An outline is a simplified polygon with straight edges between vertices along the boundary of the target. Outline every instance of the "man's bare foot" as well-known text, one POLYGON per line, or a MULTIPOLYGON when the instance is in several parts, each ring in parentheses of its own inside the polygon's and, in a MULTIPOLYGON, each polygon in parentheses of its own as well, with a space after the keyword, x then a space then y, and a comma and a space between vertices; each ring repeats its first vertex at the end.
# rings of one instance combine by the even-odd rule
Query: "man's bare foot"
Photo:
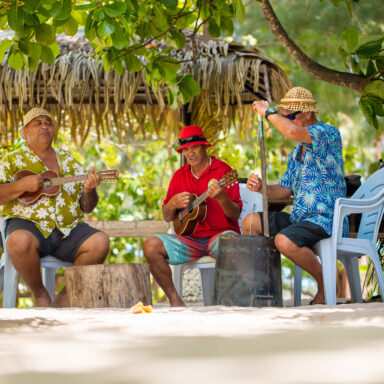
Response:
POLYGON ((62 308, 69 307, 69 304, 67 296, 65 290, 64 290, 59 293, 60 294, 55 295, 54 299, 52 300, 51 307, 62 308))
POLYGON ((35 307, 50 307, 51 305, 51 299, 47 291, 38 296, 35 296, 35 307))
POLYGON ((171 308, 172 307, 186 307, 186 305, 182 299, 177 295, 177 297, 171 299, 170 297, 169 299, 171 308))
POLYGON ((319 291, 315 296, 313 300, 308 304, 312 305, 321 304, 325 304, 325 297, 323 291, 319 291))

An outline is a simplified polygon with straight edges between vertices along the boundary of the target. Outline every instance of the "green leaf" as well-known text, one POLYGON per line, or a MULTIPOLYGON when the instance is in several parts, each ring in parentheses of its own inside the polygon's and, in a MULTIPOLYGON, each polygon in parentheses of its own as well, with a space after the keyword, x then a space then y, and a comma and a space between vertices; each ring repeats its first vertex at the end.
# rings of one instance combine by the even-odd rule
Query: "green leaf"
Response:
POLYGON ((180 17, 176 22, 177 29, 178 28, 187 28, 191 26, 196 20, 197 16, 194 14, 187 14, 187 15, 180 17))
POLYGON ((19 51, 14 51, 8 58, 8 62, 9 64, 13 69, 20 70, 24 67, 24 58, 23 54, 19 51))
POLYGON ((160 2, 164 4, 167 8, 173 8, 177 7, 178 3, 178 0, 160 0, 160 2))
POLYGON ((44 23, 37 27, 36 34, 35 33, 36 41, 43 45, 48 45, 52 44, 55 40, 55 29, 51 25, 47 24, 44 23))
POLYGON ((10 28, 16 32, 18 32, 22 33, 24 29, 24 11, 22 7, 18 7, 14 5, 13 4, 7 12, 8 24, 10 28))
POLYGON ((41 45, 37 43, 32 42, 31 45, 30 54, 28 58, 28 65, 29 69, 31 72, 35 71, 38 66, 40 59, 41 49, 41 45))
POLYGON ((344 39, 346 42, 347 49, 351 52, 357 47, 359 39, 359 35, 358 31, 354 28, 352 27, 350 27, 341 33, 341 35, 344 39))
POLYGON ((99 36, 106 36, 111 35, 114 31, 115 29, 114 24, 112 24, 109 20, 105 19, 100 24, 97 29, 97 32, 99 36))
POLYGON ((21 52, 26 55, 29 55, 30 53, 30 42, 29 40, 25 38, 21 38, 18 42, 18 47, 21 52))
POLYGON ((125 63, 127 71, 132 72, 140 72, 143 67, 143 65, 140 60, 136 55, 132 54, 127 54, 125 57, 125 63))
POLYGON ((194 79, 192 75, 188 74, 190 75, 186 75, 180 82, 179 85, 179 89, 181 93, 181 97, 184 104, 188 102, 192 99, 193 96, 197 96, 200 92, 200 88, 198 84, 194 79))
POLYGON ((114 22, 115 30, 113 34, 111 36, 114 47, 115 47, 120 50, 121 49, 123 49, 128 43, 127 39, 122 28, 121 29, 121 24, 114 22))
POLYGON ((128 50, 132 52, 136 55, 138 56, 143 55, 145 55, 147 51, 147 48, 142 46, 138 44, 134 44, 134 45, 128 47, 128 50))
POLYGON ((66 20, 69 18, 72 11, 72 5, 71 0, 61 0, 61 2, 56 2, 52 8, 52 12, 51 13, 53 18, 57 20, 66 20))
POLYGON ((54 64, 54 55, 51 48, 45 45, 42 45, 41 48, 41 52, 40 59, 45 63, 50 64, 54 64))
POLYGON ((109 16, 113 18, 117 17, 125 13, 125 12, 127 8, 127 4, 122 2, 115 2, 111 4, 106 4, 103 8, 104 12, 109 16))
POLYGON ((97 8, 98 7, 97 3, 88 3, 84 4, 77 5, 73 8, 76 10, 92 10, 97 8))
POLYGON ((154 13, 155 17, 151 19, 153 20, 153 21, 159 28, 164 30, 169 28, 169 26, 166 15, 165 14, 161 7, 159 7, 155 2, 153 5, 154 13))
POLYGON ((242 0, 233 0, 233 4, 236 17, 240 23, 243 23, 245 14, 245 8, 243 4, 242 0))
POLYGON ((6 40, 1 40, 0 45, 0 63, 2 62, 6 51, 12 44, 12 41, 8 39, 4 39, 6 40))
POLYGON ((376 116, 373 111, 373 109, 367 97, 361 97, 359 101, 359 105, 368 123, 376 128, 378 128, 378 122, 376 116))
POLYGON ((363 95, 368 95, 378 97, 384 101, 384 81, 382 80, 377 80, 373 81, 366 86, 363 91, 363 95))
POLYGON ((370 59, 367 66, 366 75, 365 73, 366 77, 372 76, 371 75, 373 74, 377 71, 375 63, 371 60, 370 59))
POLYGON ((24 2, 24 6, 23 6, 25 14, 26 13, 31 14, 40 7, 42 1, 40 0, 29 0, 24 2))
POLYGON ((74 36, 77 33, 78 29, 78 24, 75 19, 71 16, 70 17, 67 22, 63 25, 63 29, 65 34, 70 36, 74 36))
POLYGON ((221 29, 226 36, 232 36, 234 32, 234 25, 232 19, 228 17, 222 17, 221 20, 221 29))
POLYGON ((178 31, 171 31, 169 41, 172 46, 178 49, 182 49, 185 45, 186 41, 184 34, 178 31))
POLYGON ((383 38, 365 43, 361 45, 356 49, 356 53, 359 55, 366 56, 373 56, 379 53, 381 49, 382 43, 384 40, 384 36, 383 38))
POLYGON ((383 100, 377 97, 371 96, 366 97, 366 99, 369 103, 370 104, 373 111, 377 116, 384 116, 384 107, 383 100))
POLYGON ((220 37, 220 29, 215 20, 210 18, 208 26, 208 31, 211 36, 216 38, 220 37))
POLYGON ((171 82, 176 78, 177 74, 177 72, 180 68, 180 62, 179 64, 176 60, 169 58, 164 59, 158 60, 157 64, 161 75, 169 82, 171 82))
POLYGON ((40 21, 37 15, 33 14, 24 14, 24 23, 29 26, 36 26, 40 24, 40 21))
POLYGON ((92 11, 88 14, 85 25, 84 32, 86 38, 91 41, 95 38, 95 31, 94 27, 96 22, 95 21, 92 16, 92 11))
POLYGON ((58 43, 55 41, 53 44, 49 45, 49 47, 52 51, 55 59, 60 53, 60 49, 58 43))

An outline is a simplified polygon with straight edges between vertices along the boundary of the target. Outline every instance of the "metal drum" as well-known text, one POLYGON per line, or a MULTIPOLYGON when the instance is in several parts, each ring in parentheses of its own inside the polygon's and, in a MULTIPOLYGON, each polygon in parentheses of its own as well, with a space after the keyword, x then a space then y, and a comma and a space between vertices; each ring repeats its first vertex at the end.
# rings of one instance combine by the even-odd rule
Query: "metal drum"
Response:
POLYGON ((283 303, 282 298, 281 265, 280 255, 274 245, 274 239, 261 236, 229 236, 223 235, 219 240, 219 248, 215 271, 213 302, 214 305, 236 306, 249 307, 267 307, 272 306, 281 307, 283 303))

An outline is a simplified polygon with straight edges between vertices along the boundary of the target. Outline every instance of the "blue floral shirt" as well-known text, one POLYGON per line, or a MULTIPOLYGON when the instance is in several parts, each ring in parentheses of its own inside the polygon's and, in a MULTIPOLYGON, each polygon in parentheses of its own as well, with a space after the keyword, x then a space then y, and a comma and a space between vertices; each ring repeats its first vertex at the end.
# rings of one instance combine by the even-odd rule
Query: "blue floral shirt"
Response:
MULTIPOLYGON (((324 124, 321 120, 315 125, 307 127, 312 140, 312 144, 298 143, 290 153, 286 170, 279 184, 285 188, 293 191, 294 197, 293 211, 290 217, 291 222, 295 223, 305 221, 309 221, 320 226, 330 235, 332 235, 333 216, 335 203, 337 198, 346 196, 346 186, 343 171, 342 146, 341 137, 339 132, 334 126, 324 124), (300 163, 300 155, 303 145, 306 149, 302 156, 302 163, 300 163)), ((348 230, 348 223, 345 221, 343 233, 347 236, 348 230)))

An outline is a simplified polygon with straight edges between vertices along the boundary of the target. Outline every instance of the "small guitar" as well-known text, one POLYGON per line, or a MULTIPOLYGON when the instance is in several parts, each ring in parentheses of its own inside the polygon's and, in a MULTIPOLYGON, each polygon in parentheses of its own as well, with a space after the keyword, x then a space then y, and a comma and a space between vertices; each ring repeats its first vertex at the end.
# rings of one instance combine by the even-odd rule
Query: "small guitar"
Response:
MULTIPOLYGON (((19 197, 18 201, 27 206, 32 205, 43 196, 51 197, 55 196, 59 193, 61 184, 79 182, 87 179, 89 174, 62 177, 58 177, 58 174, 54 170, 49 170, 43 173, 42 172, 43 180, 42 187, 38 191, 34 192, 26 192, 19 197)), ((119 176, 118 170, 114 169, 112 170, 107 170, 101 171, 97 173, 100 177, 102 182, 109 182, 113 181, 118 180, 119 176)), ((28 170, 21 170, 16 173, 14 177, 15 181, 31 175, 37 175, 33 172, 28 170)))
MULTIPOLYGON (((193 234, 195 230, 198 223, 203 221, 206 217, 207 211, 207 206, 205 201, 207 198, 207 190, 203 194, 198 197, 196 194, 192 194, 192 200, 187 208, 181 209, 177 211, 175 219, 173 219, 173 226, 176 234, 188 236, 193 234)), ((218 182, 222 187, 226 187, 233 183, 237 182, 237 170, 232 170, 223 176, 218 182)))

